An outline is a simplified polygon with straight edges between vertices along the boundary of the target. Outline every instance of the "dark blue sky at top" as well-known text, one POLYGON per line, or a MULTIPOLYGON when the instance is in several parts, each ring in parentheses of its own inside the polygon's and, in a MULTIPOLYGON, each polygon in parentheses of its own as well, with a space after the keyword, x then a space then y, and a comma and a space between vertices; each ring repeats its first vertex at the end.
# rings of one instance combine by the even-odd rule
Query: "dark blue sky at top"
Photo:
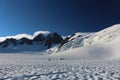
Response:
POLYGON ((73 34, 75 32, 95 32, 103 29, 112 25, 120 23, 120 0, 0 0, 0 36, 7 36, 19 34, 23 33, 32 34, 36 31, 43 30, 41 31, 45 30, 53 32, 57 32, 63 35, 73 34))

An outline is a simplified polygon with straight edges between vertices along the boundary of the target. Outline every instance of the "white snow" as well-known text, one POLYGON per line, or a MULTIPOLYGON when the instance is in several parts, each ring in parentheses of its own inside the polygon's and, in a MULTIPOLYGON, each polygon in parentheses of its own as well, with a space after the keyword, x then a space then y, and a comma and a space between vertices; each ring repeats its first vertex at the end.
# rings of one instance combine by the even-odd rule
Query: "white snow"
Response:
POLYGON ((95 33, 96 34, 94 34, 89 38, 85 41, 86 46, 87 45, 92 44, 103 43, 107 43, 116 39, 120 39, 120 24, 116 24, 118 25, 114 25, 105 29, 95 33))
POLYGON ((36 31, 33 36, 35 37, 36 36, 39 34, 42 34, 47 35, 51 32, 47 31, 36 31))
POLYGON ((0 54, 0 79, 3 80, 119 80, 120 78, 120 66, 119 61, 97 61, 77 60, 54 60, 48 61, 49 57, 45 56, 44 57, 42 56, 30 54, 0 54))

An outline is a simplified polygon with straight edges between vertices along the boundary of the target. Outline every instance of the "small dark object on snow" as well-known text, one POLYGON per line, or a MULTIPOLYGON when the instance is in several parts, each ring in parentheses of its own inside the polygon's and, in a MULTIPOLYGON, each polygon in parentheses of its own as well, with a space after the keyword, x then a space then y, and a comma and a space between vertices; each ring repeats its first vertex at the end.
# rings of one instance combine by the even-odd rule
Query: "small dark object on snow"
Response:
POLYGON ((48 59, 48 61, 51 61, 51 59, 48 59))
POLYGON ((60 58, 60 60, 64 60, 64 58, 60 58))

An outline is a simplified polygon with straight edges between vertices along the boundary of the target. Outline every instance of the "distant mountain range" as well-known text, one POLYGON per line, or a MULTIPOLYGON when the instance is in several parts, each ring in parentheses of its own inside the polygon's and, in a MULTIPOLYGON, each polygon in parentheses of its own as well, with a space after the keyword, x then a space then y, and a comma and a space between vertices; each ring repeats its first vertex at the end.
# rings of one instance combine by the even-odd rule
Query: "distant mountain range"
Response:
MULTIPOLYGON (((11 37, 8 37, 4 38, 4 40, 0 42, 0 52, 16 52, 31 51, 43 51, 52 47, 53 46, 58 44, 62 42, 63 40, 63 38, 56 32, 52 33, 44 32, 39 31, 39 34, 38 31, 36 35, 35 33, 35 36, 32 38, 31 39, 26 36, 23 36, 23 34, 21 38, 21 35, 20 38, 16 37, 18 38, 13 37, 15 36, 11 37)), ((17 37, 18 35, 19 36, 18 34, 17 37)))

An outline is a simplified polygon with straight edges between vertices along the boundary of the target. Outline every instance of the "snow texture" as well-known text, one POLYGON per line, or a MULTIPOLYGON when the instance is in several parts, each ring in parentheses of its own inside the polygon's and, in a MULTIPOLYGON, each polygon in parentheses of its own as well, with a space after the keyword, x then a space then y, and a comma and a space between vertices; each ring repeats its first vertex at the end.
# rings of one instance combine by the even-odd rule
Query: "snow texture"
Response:
POLYGON ((52 60, 52 58, 50 62, 48 57, 41 57, 37 55, 19 54, 0 54, 0 80, 120 80, 120 66, 119 61, 101 61, 93 60, 95 61, 89 60, 63 60, 57 59, 59 60, 52 60))

